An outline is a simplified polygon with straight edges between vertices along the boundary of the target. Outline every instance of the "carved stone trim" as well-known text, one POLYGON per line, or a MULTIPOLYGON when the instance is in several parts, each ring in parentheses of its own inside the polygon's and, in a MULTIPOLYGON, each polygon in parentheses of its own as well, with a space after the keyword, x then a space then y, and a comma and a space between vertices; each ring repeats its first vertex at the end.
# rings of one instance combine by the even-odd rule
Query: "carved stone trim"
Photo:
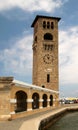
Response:
POLYGON ((0 77, 0 83, 11 83, 13 81, 13 77, 0 77))

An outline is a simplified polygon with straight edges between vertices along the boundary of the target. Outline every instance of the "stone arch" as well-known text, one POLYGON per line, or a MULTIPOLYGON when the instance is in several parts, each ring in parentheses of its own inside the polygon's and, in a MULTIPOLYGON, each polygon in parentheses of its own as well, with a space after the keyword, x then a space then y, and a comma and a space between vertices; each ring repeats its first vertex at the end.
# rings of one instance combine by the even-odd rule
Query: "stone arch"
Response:
POLYGON ((44 34, 44 40, 53 40, 53 35, 51 33, 48 33, 44 34))
POLYGON ((50 95, 50 106, 53 106, 53 95, 50 95))
POLYGON ((16 92, 15 96, 17 101, 16 105, 16 109, 15 112, 20 112, 28 110, 27 109, 27 95, 24 91, 20 90, 16 92))
POLYGON ((39 107, 39 94, 37 93, 33 93, 32 98, 33 100, 32 105, 32 109, 38 109, 39 107))
POLYGON ((43 94, 43 107, 47 107, 47 95, 45 94, 43 94))

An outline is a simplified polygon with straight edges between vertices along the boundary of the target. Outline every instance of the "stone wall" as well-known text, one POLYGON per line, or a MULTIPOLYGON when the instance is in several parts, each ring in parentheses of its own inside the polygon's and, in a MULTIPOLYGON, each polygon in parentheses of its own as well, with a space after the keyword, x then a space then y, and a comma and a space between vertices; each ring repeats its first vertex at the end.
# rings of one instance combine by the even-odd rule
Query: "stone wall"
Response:
POLYGON ((31 115, 36 114, 40 112, 42 112, 53 109, 53 108, 58 106, 58 92, 54 92, 54 91, 48 89, 42 88, 41 87, 28 84, 18 81, 19 82, 14 82, 12 77, 1 77, 0 80, 0 120, 5 120, 11 118, 13 119, 22 117, 31 115), (33 109, 33 100, 34 102, 33 95, 36 94, 39 96, 38 102, 39 104, 38 108, 33 109), (46 99, 47 104, 44 108, 43 103, 43 95, 46 95, 47 97, 47 101, 46 99), (19 111, 15 111, 19 109, 18 105, 22 100, 22 103, 20 107, 21 107, 22 110, 24 104, 25 107, 26 104, 26 109, 24 108, 24 110, 19 111), (50 100, 50 96, 54 97, 52 99, 52 104, 50 104, 51 98, 50 100), (19 95, 19 97, 16 96, 17 92, 19 95), (26 98, 23 98, 24 95, 26 95, 26 98), (22 92, 22 97, 21 95, 22 92))
POLYGON ((13 80, 13 77, 0 77, 0 119, 3 120, 5 118, 6 119, 10 117, 10 88, 11 90, 10 85, 13 80))
POLYGON ((33 35, 34 39, 33 46, 33 84, 37 85, 42 87, 43 85, 46 89, 47 88, 58 91, 59 89, 59 85, 58 81, 59 77, 58 72, 58 17, 57 19, 46 17, 48 18, 44 17, 39 17, 35 22, 34 27, 34 31, 33 35), (53 22, 54 26, 53 30, 52 28, 43 28, 43 23, 44 21, 51 23, 53 22), (53 36, 53 40, 46 40, 44 39, 44 35, 48 33, 51 34, 53 36), (46 55, 49 55, 53 57, 53 63, 52 61, 48 63, 47 64, 48 60, 47 58, 45 63, 44 61, 44 57, 45 59, 46 55), (53 46, 53 49, 52 50, 48 50, 47 48, 47 51, 44 47, 44 45, 49 45, 53 46), (50 75, 50 82, 47 82, 47 74, 50 75), (36 39, 38 40, 35 40, 36 39))

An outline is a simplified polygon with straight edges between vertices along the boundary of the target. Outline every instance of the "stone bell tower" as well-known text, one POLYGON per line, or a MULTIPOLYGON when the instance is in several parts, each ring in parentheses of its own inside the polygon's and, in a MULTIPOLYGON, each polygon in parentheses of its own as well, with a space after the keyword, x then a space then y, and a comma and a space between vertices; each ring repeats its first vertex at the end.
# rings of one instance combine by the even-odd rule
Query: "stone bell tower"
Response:
POLYGON ((60 19, 59 17, 55 17, 43 16, 37 15, 31 26, 32 27, 34 27, 33 45, 33 84, 36 85, 41 86, 41 87, 50 89, 58 91, 58 77, 59 79, 58 74, 58 23, 60 19))

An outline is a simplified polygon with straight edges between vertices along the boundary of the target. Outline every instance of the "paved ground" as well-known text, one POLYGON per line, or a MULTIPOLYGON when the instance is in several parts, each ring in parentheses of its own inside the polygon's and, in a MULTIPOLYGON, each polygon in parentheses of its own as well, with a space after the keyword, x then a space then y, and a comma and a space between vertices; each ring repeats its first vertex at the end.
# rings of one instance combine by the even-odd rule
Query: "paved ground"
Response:
MULTIPOLYGON (((0 121, 0 130, 25 130, 23 129, 28 130, 29 130, 29 128, 28 125, 30 126, 30 121, 33 127, 33 122, 34 124, 36 118, 36 122, 38 119, 38 121, 43 118, 52 113, 59 111, 59 110, 65 108, 63 107, 56 109, 41 113, 33 115, 34 116, 25 117, 18 119, 17 119, 10 121, 0 121)), ((35 130, 33 128, 31 129, 30 130, 35 130)), ((37 121, 37 123, 38 123, 38 122, 37 121)))
MULTIPOLYGON (((0 121, 0 130, 19 130, 21 126, 23 123, 24 122, 30 119, 34 118, 34 115, 33 116, 25 117, 18 119, 17 119, 10 121, 0 121)), ((35 117, 38 117, 40 114, 37 114, 36 113, 35 117)), ((41 116, 42 114, 41 112, 41 116)), ((45 112, 44 113, 45 115, 45 112)))
MULTIPOLYGON (((43 113, 36 114, 31 116, 25 117, 19 119, 16 119, 11 121, 0 121, 0 130, 19 130, 23 123, 27 121, 32 120, 32 119, 34 120, 34 118, 36 118, 40 116, 47 114, 49 112, 51 111, 43 112, 43 113)), ((53 111, 54 111, 55 109, 53 111)), ((52 111, 52 110, 51 110, 52 111)), ((43 116, 44 117, 44 116, 43 116)))
MULTIPOLYGON (((44 114, 47 114, 48 112, 49 111, 37 114, 31 116, 25 117, 19 119, 15 119, 11 121, 0 121, 0 130, 19 130, 23 123, 31 119, 32 120, 33 118, 33 121, 35 117, 36 118, 44 114)), ((53 111, 54 111, 54 110, 53 109, 53 111)))

